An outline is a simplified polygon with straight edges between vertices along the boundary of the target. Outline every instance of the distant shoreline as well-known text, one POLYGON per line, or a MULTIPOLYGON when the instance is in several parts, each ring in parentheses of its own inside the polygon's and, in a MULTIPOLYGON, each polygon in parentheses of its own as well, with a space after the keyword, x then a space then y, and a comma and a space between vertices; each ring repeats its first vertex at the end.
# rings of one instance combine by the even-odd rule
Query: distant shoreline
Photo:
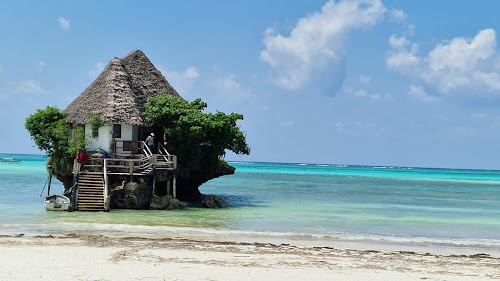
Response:
MULTIPOLYGON (((485 171, 500 172, 500 169, 482 168, 464 168, 442 167, 427 167, 417 166, 395 165, 381 164, 377 165, 357 164, 347 164, 325 163, 296 162, 291 163, 287 162, 280 162, 258 161, 254 161, 234 160, 230 160, 226 159, 227 163, 240 164, 250 163, 263 164, 276 164, 291 165, 320 166, 324 165, 334 167, 332 166, 343 167, 371 167, 373 168, 378 167, 401 168, 418 169, 441 170, 452 170, 475 171, 485 171)), ((14 155, 37 156, 45 157, 48 155, 42 154, 16 153, 0 152, 0 156, 3 155, 14 155)))

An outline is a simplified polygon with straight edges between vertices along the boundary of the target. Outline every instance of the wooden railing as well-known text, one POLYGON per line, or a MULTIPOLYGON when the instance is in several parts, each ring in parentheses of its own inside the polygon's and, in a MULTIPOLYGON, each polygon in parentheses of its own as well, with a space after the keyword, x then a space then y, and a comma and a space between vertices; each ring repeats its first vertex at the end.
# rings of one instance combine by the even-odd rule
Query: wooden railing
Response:
POLYGON ((146 143, 145 141, 143 141, 139 142, 139 143, 141 147, 141 149, 146 156, 148 157, 153 155, 153 154, 149 148, 149 147, 146 143))
MULTIPOLYGON (((151 154, 148 148, 146 156, 135 158, 117 159, 119 158, 91 158, 84 167, 90 172, 102 173, 106 175, 144 175, 150 172, 155 168, 177 169, 177 156, 172 154, 166 155, 151 154)), ((73 166, 74 184, 77 180, 77 178, 80 173, 81 164, 75 160, 73 166)))
POLYGON ((160 143, 158 143, 158 148, 159 154, 166 155, 170 155, 170 154, 165 147, 165 146, 160 143))

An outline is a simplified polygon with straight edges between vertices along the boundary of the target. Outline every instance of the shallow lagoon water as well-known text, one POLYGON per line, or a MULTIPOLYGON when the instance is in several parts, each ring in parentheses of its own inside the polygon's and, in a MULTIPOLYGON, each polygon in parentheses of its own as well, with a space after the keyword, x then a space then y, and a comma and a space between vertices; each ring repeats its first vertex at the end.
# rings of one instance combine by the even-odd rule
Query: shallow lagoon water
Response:
MULTIPOLYGON (((19 164, 0 164, 0 234, 26 233, 35 234, 78 232, 100 232, 180 235, 185 234, 227 236, 235 238, 262 239, 268 238, 274 241, 298 240, 331 245, 372 245, 376 244, 413 245, 417 248, 448 248, 453 253, 466 249, 466 253, 485 252, 495 255, 500 254, 500 171, 358 166, 317 164, 252 163, 235 162, 231 164, 237 168, 236 174, 209 181, 200 188, 202 193, 223 196, 229 207, 221 209, 190 208, 179 211, 155 211, 113 210, 109 213, 45 212, 40 194, 46 180, 45 157, 37 155, 10 155, 2 154, 1 158, 12 157, 23 161, 19 164)), ((63 186, 56 179, 51 189, 55 192, 62 192, 63 186)))

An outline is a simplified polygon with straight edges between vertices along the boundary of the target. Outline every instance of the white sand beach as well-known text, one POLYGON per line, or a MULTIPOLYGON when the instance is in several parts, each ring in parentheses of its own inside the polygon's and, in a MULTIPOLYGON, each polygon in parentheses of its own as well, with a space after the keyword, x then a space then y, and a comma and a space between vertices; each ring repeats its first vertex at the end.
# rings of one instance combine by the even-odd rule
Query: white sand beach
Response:
POLYGON ((97 235, 70 235, 28 237, 0 236, 0 280, 53 280, 61 278, 68 280, 304 280, 466 280, 500 280, 500 259, 484 255, 464 256, 447 256, 415 253, 411 252, 392 252, 337 249, 329 247, 308 247, 285 244, 278 245, 263 243, 221 242, 221 238, 213 239, 197 239, 177 237, 164 238, 116 237, 97 235))

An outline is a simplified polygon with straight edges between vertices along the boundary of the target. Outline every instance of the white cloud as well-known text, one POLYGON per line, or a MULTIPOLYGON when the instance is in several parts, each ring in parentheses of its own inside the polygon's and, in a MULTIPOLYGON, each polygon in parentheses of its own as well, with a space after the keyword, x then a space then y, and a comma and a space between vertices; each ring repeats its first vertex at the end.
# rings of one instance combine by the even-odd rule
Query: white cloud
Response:
POLYGON ((420 62, 420 58, 416 54, 418 50, 418 45, 412 44, 404 37, 398 37, 394 34, 389 37, 389 43, 392 49, 390 55, 387 57, 386 62, 389 67, 395 69, 405 69, 410 68, 420 62))
POLYGON ((63 17, 59 17, 58 20, 60 28, 64 31, 66 31, 70 29, 70 22, 66 19, 63 17))
POLYGON ((406 32, 409 36, 413 36, 414 35, 416 26, 412 24, 409 24, 407 28, 406 32))
POLYGON ((97 62, 96 65, 95 69, 89 71, 88 76, 92 78, 96 78, 104 69, 105 67, 104 63, 101 62, 97 62))
POLYGON ((360 97, 366 97, 367 95, 366 91, 364 89, 360 89, 354 92, 354 94, 355 96, 360 97))
POLYGON ((496 64, 500 59, 500 55, 496 50, 496 32, 492 29, 485 29, 478 32, 473 38, 457 37, 451 40, 438 43, 425 56, 418 55, 418 45, 410 42, 404 37, 390 36, 389 41, 391 49, 385 61, 388 67, 405 74, 411 78, 436 89, 440 94, 462 93, 468 95, 477 95, 492 94, 500 96, 500 68, 496 64))
POLYGON ((289 120, 284 120, 280 122, 280 126, 283 127, 293 127, 295 124, 295 120, 293 119, 287 119, 289 120))
POLYGON ((169 71, 160 65, 158 68, 161 72, 166 78, 168 82, 172 85, 181 96, 190 96, 192 88, 194 84, 198 79, 200 75, 198 70, 196 67, 192 66, 183 71, 169 71))
POLYGON ((371 82, 371 77, 363 75, 360 75, 359 79, 360 81, 361 82, 365 84, 370 84, 371 82))
POLYGON ((33 94, 40 93, 44 92, 44 90, 40 84, 39 82, 32 80, 26 80, 28 81, 23 81, 19 86, 19 91, 23 92, 24 93, 33 94))
POLYGON ((390 19, 397 22, 402 22, 406 20, 407 16, 407 14, 402 10, 392 9, 390 13, 390 19))
POLYGON ((420 86, 410 85, 410 89, 408 93, 409 96, 414 99, 418 100, 422 102, 436 102, 440 100, 436 97, 428 95, 424 89, 420 86))
POLYGON ((350 90, 346 90, 347 93, 351 93, 357 98, 367 99, 372 101, 383 100, 381 99, 388 100, 392 100, 392 96, 389 94, 384 94, 384 95, 376 93, 374 94, 370 94, 364 89, 362 88, 355 91, 350 90))
POLYGON ((228 74, 224 76, 214 80, 214 84, 218 91, 218 93, 225 97, 229 103, 234 104, 240 104, 244 102, 249 100, 252 96, 250 90, 243 87, 237 82, 234 74, 228 74))
POLYGON ((263 41, 266 48, 260 54, 261 60, 267 63, 276 72, 272 82, 283 88, 291 90, 301 89, 307 83, 314 79, 319 80, 314 82, 327 83, 329 89, 335 91, 340 87, 343 77, 345 52, 344 47, 344 42, 349 32, 373 26, 382 18, 387 8, 378 0, 361 0, 337 2, 330 0, 322 7, 320 11, 299 19, 289 36, 277 34, 271 29, 266 30, 263 41), (338 77, 335 81, 332 77, 338 77))
POLYGON ((44 70, 46 63, 44 61, 40 61, 38 65, 38 71, 41 72, 44 70))
POLYGON ((428 55, 428 60, 429 68, 434 71, 449 70, 459 72, 466 72, 477 67, 480 61, 488 58, 495 54, 496 40, 495 31, 492 29, 486 29, 478 32, 474 38, 469 38, 457 37, 448 42, 446 41, 437 45, 428 55))

